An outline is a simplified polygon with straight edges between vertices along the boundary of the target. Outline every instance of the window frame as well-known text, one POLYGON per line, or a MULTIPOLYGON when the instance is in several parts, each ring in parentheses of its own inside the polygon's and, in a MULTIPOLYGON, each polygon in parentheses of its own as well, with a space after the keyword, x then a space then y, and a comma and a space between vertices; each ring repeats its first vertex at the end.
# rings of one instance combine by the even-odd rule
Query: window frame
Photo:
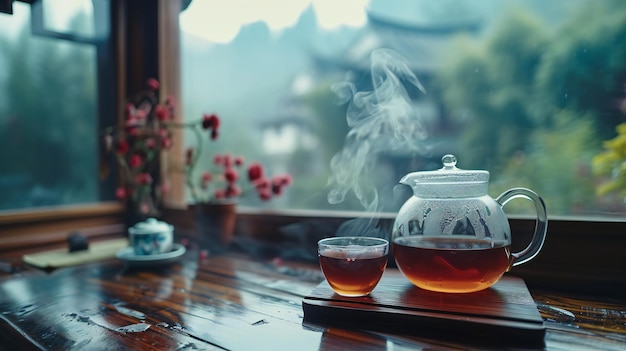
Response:
MULTIPOLYGON (((111 98, 98 97, 98 122, 99 130, 116 123, 122 123, 124 104, 128 92, 142 90, 147 79, 154 77, 161 81, 161 92, 166 92, 180 102, 178 51, 178 16, 183 2, 164 0, 110 0, 110 43, 94 42, 82 37, 53 32, 43 28, 40 0, 17 0, 39 7, 33 16, 36 23, 31 26, 34 31, 44 36, 96 45, 98 62, 98 91, 115 91, 111 98), (110 69, 110 65, 114 65, 115 75, 111 76, 106 69, 110 69)), ((126 215, 124 203, 112 199, 117 180, 115 176, 102 183, 100 189, 100 202, 95 203, 4 211, 0 211, 0 253, 18 247, 62 244, 66 239, 68 231, 81 230, 91 237, 104 237, 125 232, 126 215)), ((166 207, 184 208, 184 185, 181 177, 172 187, 172 192, 166 200, 166 207)), ((183 155, 182 146, 175 146, 169 153, 183 155)), ((179 120, 182 112, 178 109, 175 116, 179 120)))
MULTIPOLYGON (((113 179, 102 182, 99 188, 101 201, 95 203, 0 211, 0 252, 21 245, 39 245, 59 242, 59 236, 52 233, 59 231, 67 231, 101 226, 106 227, 124 222, 124 206, 117 201, 111 201, 113 197, 113 190, 116 182, 115 177, 109 177, 113 179)), ((86 38, 58 33, 43 28, 42 4, 40 0, 17 0, 31 5, 31 30, 38 35, 94 45, 96 49, 98 82, 98 91, 120 91, 120 83, 124 80, 120 70, 119 47, 124 32, 120 27, 123 1, 111 0, 110 5, 110 16, 111 40, 107 41, 97 40, 90 40, 86 38), (117 72, 114 76, 109 73, 112 68, 117 72)), ((115 123, 117 112, 122 111, 120 94, 98 94, 98 130, 115 123)))
MULTIPOLYGON (((549 217, 547 240, 540 255, 528 264, 513 268, 512 272, 525 278, 529 286, 608 296, 616 293, 614 287, 626 285, 626 256, 619 252, 626 244, 626 218, 568 217, 549 217)), ((183 1, 153 0, 111 0, 112 8, 111 12, 118 77, 116 104, 120 117, 126 92, 139 89, 148 77, 155 77, 161 81, 161 91, 173 95, 176 101, 180 101, 180 51, 178 17, 183 1), (138 66, 134 62, 143 63, 138 66)), ((103 202, 90 206, 18 212, 0 215, 0 233, 5 233, 5 228, 10 228, 20 235, 30 235, 30 244, 37 238, 49 243, 50 223, 54 223, 56 228, 77 228, 81 225, 124 225, 124 208, 119 202, 103 202)), ((337 227, 346 220, 368 215, 363 213, 303 210, 264 210, 249 208, 238 208, 239 219, 236 230, 238 235, 270 242, 279 242, 286 239, 280 228, 286 225, 306 221, 319 221, 337 227)), ((164 220, 172 219, 173 224, 187 225, 193 220, 187 213, 182 178, 172 178, 172 191, 164 206, 164 220)), ((520 235, 519 245, 530 239, 523 233, 530 233, 534 227, 534 219, 516 216, 510 219, 513 236, 520 235)), ((391 225, 394 213, 372 215, 379 217, 384 225, 391 225)), ((183 158, 182 145, 170 152, 170 156, 183 158)), ((2 252, 3 242, 8 237, 0 234, 0 256, 2 252)), ((178 105, 175 119, 183 115, 182 107, 178 105)))

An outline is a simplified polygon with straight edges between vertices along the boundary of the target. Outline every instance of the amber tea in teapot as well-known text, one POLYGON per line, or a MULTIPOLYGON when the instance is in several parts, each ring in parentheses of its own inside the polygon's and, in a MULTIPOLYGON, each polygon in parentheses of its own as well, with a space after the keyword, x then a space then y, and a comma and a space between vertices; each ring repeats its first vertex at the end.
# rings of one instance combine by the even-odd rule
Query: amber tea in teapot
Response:
POLYGON ((495 283, 508 269, 511 262, 511 256, 510 245, 492 246, 490 242, 471 238, 461 241, 456 238, 452 241, 442 238, 397 238, 393 243, 394 258, 408 280, 415 285, 426 289, 447 292, 472 292, 487 288, 495 283))
POLYGON ((483 290, 497 282, 503 274, 513 266, 528 262, 540 251, 546 235, 547 219, 545 205, 539 195, 526 188, 515 188, 508 190, 494 200, 487 195, 489 173, 485 171, 469 171, 456 168, 456 158, 452 155, 443 156, 444 168, 435 171, 409 173, 400 182, 411 186, 415 194, 400 208, 394 223, 392 237, 392 250, 396 264, 405 277, 417 287, 433 291, 462 293, 483 290), (537 223, 532 241, 527 248, 517 253, 511 253, 511 235, 508 220, 502 209, 507 202, 518 197, 530 200, 534 203, 537 214, 537 223))

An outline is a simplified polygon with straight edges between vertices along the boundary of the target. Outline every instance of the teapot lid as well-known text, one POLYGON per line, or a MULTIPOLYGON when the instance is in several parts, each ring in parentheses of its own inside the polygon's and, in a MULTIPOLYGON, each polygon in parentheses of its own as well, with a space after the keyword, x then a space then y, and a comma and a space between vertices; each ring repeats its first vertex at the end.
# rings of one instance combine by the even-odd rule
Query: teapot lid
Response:
POLYGON ((472 183, 486 183, 489 179, 489 172, 484 170, 464 170, 456 167, 457 161, 457 157, 451 154, 447 154, 442 157, 443 168, 432 171, 422 171, 410 173, 404 176, 400 181, 401 183, 413 186, 417 184, 429 184, 472 183))
POLYGON ((133 226, 129 228, 129 232, 133 234, 148 234, 164 232, 170 231, 173 229, 172 225, 162 221, 160 221, 154 218, 148 218, 147 220, 137 223, 133 226))

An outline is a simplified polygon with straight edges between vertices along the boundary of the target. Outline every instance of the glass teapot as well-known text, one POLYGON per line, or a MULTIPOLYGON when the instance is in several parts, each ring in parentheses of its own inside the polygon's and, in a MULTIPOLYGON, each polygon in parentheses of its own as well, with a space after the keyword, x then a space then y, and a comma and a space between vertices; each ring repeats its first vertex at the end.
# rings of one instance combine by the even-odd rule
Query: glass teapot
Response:
POLYGON ((547 228, 546 207, 541 197, 531 190, 523 188, 511 188, 493 200, 488 194, 489 171, 462 170, 456 167, 456 156, 446 155, 442 157, 443 168, 433 171, 413 172, 403 177, 399 182, 412 187, 414 193, 401 207, 396 217, 392 230, 393 255, 398 267, 405 277, 419 288, 442 292, 472 292, 486 289, 498 281, 502 275, 512 267, 528 262, 539 253, 545 239, 547 228), (529 245, 521 252, 511 253, 511 234, 508 220, 502 207, 513 198, 524 198, 532 201, 536 210, 536 223, 534 235, 529 245))

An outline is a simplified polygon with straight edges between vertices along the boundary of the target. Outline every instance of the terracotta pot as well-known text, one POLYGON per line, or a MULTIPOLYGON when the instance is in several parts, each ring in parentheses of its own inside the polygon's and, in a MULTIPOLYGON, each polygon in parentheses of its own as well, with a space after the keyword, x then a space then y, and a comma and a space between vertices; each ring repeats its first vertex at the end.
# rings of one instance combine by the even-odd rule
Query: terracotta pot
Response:
POLYGON ((212 252, 220 252, 226 250, 232 241, 237 215, 235 202, 212 202, 192 205, 196 223, 196 230, 198 237, 198 243, 202 249, 207 249, 212 252))

